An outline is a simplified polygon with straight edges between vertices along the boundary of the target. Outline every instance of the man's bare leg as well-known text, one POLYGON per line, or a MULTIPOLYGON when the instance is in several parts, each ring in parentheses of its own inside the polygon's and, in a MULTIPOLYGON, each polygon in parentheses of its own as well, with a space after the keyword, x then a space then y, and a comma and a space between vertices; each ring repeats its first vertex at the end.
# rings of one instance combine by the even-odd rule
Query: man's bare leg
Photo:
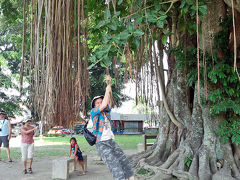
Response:
POLYGON ((11 161, 10 154, 10 148, 8 147, 6 148, 7 152, 8 160, 11 161))

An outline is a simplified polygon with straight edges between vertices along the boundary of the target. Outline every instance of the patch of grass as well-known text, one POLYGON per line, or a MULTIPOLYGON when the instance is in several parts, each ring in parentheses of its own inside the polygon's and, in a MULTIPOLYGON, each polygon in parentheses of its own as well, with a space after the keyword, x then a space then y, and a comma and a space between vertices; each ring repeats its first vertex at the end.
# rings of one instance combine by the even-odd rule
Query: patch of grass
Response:
MULTIPOLYGON (((71 137, 69 136, 67 137, 42 137, 42 139, 40 142, 40 137, 34 137, 35 142, 34 153, 34 157, 41 157, 62 156, 68 156, 69 153, 70 143, 69 141, 71 137)), ((137 145, 138 143, 142 143, 142 135, 117 135, 116 137, 115 135, 115 140, 121 148, 125 150, 128 149, 137 149, 137 145)), ((83 153, 90 153, 96 151, 96 147, 94 146, 90 146, 85 139, 84 136, 76 136, 77 141, 80 148, 83 153)), ((10 146, 11 156, 12 160, 17 159, 21 159, 21 152, 20 147, 15 148, 17 147, 11 148, 10 146)), ((0 148, 2 149, 2 153, 1 158, 6 160, 7 156, 5 148, 0 148)), ((151 140, 147 141, 151 143, 151 140)), ((153 143, 156 140, 152 140, 153 143)))
POLYGON ((137 149, 137 144, 142 143, 142 136, 140 135, 141 136, 137 135, 131 135, 133 136, 127 135, 121 135, 119 136, 115 136, 115 140, 119 146, 123 149, 137 149))
MULTIPOLYGON (((59 137, 42 137, 43 142, 56 142, 61 143, 59 142, 64 143, 69 143, 69 141, 71 137, 65 137, 67 136, 63 137, 57 136, 59 137)), ((34 138, 36 141, 40 140, 40 137, 36 137, 34 138)))
MULTIPOLYGON (((13 147, 15 148, 10 148, 10 155, 12 160, 14 161, 14 159, 20 159, 21 157, 21 152, 20 148, 17 148, 13 147)), ((6 160, 7 160, 7 152, 5 148, 1 148, 1 159, 6 160)))
POLYGON ((37 157, 43 157, 60 156, 65 157, 69 155, 69 146, 65 145, 60 145, 54 146, 56 145, 52 145, 50 146, 43 146, 35 147, 35 152, 34 156, 37 157))
MULTIPOLYGON (((142 135, 118 135, 120 136, 115 136, 115 140, 122 149, 137 149, 137 144, 142 143, 142 135)), ((68 144, 70 145, 69 141, 71 137, 43 137, 43 145, 46 141, 46 143, 52 142, 53 143, 57 143, 68 144)), ((87 142, 84 137, 85 136, 76 136, 77 141, 81 149, 91 150, 96 148, 91 148, 91 147, 87 142)), ((153 139, 149 140, 147 141, 149 142, 155 142, 155 140, 153 139)), ((36 141, 41 139, 38 137, 34 139, 36 140, 36 141)))

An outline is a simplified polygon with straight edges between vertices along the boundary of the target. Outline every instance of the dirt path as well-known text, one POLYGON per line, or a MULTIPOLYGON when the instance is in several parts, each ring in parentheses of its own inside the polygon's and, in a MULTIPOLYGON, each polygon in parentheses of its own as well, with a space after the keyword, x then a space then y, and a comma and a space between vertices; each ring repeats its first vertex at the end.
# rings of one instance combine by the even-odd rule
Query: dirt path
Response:
MULTIPOLYGON (((33 174, 27 174, 25 175, 21 172, 23 171, 23 167, 22 162, 18 160, 11 163, 4 161, 0 161, 0 180, 50 180, 52 176, 52 160, 58 158, 56 157, 52 157, 46 158, 48 157, 44 158, 40 158, 42 159, 36 158, 35 157, 34 162, 32 167, 34 172, 33 174)), ((81 171, 79 167, 78 166, 79 171, 73 172, 70 173, 70 180, 84 179, 85 180, 112 180, 112 177, 109 171, 105 165, 100 161, 97 161, 93 159, 97 157, 88 157, 87 174, 84 176, 77 176, 81 171)))
MULTIPOLYGON (((33 174, 28 174, 24 175, 23 172, 23 165, 20 159, 13 160, 15 161, 11 163, 10 163, 6 161, 0 161, 0 180, 51 180, 52 176, 52 160, 59 158, 57 157, 44 157, 42 158, 34 158, 33 167, 32 165, 33 170, 33 174)), ((102 161, 98 161, 96 160, 97 158, 96 153, 92 152, 94 153, 88 154, 87 170, 87 174, 83 176, 78 176, 77 174, 81 173, 80 167, 78 167, 79 171, 75 172, 71 172, 69 180, 80 180, 78 179, 87 180, 113 180, 112 176, 110 172, 102 161)), ((137 152, 136 151, 136 150, 126 150, 124 151, 127 155, 131 155, 137 152)))

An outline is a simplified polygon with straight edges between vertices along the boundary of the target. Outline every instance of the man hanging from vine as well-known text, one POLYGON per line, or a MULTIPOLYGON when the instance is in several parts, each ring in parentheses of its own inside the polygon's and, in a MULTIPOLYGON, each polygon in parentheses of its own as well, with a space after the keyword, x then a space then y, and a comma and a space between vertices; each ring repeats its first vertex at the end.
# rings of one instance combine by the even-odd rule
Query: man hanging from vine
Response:
POLYGON ((97 137, 96 145, 98 153, 111 172, 115 180, 121 180, 125 179, 134 180, 134 174, 131 165, 129 161, 122 150, 117 144, 114 140, 114 135, 111 129, 111 121, 110 114, 112 103, 112 98, 111 79, 110 75, 107 75, 106 78, 107 85, 106 90, 104 96, 98 96, 94 97, 91 104, 92 108, 91 113, 91 118, 93 122, 93 132, 97 137), (99 125, 98 131, 96 131, 97 121, 99 125))

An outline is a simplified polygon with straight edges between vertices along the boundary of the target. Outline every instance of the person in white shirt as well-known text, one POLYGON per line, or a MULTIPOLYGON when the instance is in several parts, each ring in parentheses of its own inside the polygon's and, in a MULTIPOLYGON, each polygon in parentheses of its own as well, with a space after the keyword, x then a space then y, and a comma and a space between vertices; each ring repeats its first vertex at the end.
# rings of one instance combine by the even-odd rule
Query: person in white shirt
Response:
MULTIPOLYGON (((8 161, 8 162, 12 162, 12 159, 10 157, 10 153, 9 142, 11 138, 11 127, 10 120, 7 118, 7 114, 5 112, 1 110, 0 113, 0 149, 2 145, 2 142, 7 151, 8 161)), ((0 157, 1 155, 1 148, 0 150, 0 157)))
POLYGON ((122 180, 126 179, 133 180, 134 178, 134 173, 130 163, 126 156, 121 149, 114 140, 114 135, 111 128, 111 120, 110 116, 111 106, 111 100, 110 98, 112 93, 111 84, 111 78, 108 74, 106 77, 107 86, 104 96, 98 96, 94 97, 91 104, 92 106, 91 114, 91 118, 93 122, 93 133, 97 136, 96 145, 98 153, 101 157, 104 162, 108 167, 112 173, 114 180, 122 180))

